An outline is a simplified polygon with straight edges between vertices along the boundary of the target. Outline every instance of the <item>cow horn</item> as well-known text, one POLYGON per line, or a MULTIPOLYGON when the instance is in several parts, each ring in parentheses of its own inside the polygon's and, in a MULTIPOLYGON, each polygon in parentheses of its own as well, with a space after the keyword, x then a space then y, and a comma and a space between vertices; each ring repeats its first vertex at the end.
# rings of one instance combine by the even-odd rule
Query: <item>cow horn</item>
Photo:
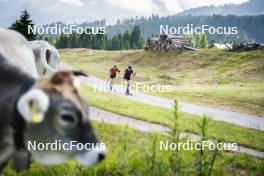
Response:
POLYGON ((28 122, 34 123, 38 123, 42 121, 44 119, 44 115, 48 109, 49 105, 49 99, 48 97, 42 90, 38 89, 33 89, 22 95, 18 101, 17 106, 18 111, 23 118, 28 122))

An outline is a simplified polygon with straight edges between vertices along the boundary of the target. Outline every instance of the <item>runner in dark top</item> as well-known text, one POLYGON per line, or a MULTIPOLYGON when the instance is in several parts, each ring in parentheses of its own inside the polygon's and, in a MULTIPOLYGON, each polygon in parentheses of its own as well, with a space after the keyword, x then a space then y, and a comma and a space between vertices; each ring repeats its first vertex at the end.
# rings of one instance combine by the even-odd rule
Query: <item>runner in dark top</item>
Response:
POLYGON ((126 95, 131 95, 130 92, 129 88, 130 86, 131 80, 130 82, 132 74, 134 77, 135 75, 135 74, 133 70, 132 71, 132 67, 130 64, 128 67, 124 72, 124 79, 127 83, 126 95))
POLYGON ((112 89, 114 84, 114 80, 116 77, 118 71, 120 74, 120 71, 117 67, 117 65, 115 65, 110 69, 109 73, 110 71, 110 92, 112 89))

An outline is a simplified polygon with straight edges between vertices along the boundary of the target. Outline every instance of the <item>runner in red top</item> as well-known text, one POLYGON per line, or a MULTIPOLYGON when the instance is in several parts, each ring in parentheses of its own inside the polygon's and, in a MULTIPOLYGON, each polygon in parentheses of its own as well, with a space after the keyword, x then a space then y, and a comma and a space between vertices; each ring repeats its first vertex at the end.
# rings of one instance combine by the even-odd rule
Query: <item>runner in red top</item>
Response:
POLYGON ((114 81, 117 75, 117 72, 121 73, 120 72, 120 71, 117 67, 117 65, 115 65, 110 69, 109 73, 110 71, 110 92, 112 90, 114 83, 114 81))

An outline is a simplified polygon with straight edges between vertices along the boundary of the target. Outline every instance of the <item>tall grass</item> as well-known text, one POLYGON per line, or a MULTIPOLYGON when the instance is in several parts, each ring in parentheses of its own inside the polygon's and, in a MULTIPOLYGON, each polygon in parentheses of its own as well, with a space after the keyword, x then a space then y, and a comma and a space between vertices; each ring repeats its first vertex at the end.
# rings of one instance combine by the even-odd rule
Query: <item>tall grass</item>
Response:
MULTIPOLYGON (((170 134, 172 142, 172 143, 176 143, 174 144, 178 145, 179 141, 180 133, 179 124, 178 119, 179 121, 179 103, 176 99, 174 102, 173 118, 171 119, 173 126, 172 130, 170 134)), ((180 165, 181 159, 179 155, 179 151, 178 146, 175 151, 174 149, 170 158, 171 162, 171 168, 174 176, 179 175, 181 167, 180 165)))
MULTIPOLYGON (((102 142, 105 142, 107 146, 107 156, 106 160, 94 167, 80 167, 77 163, 73 162, 57 166, 41 166, 35 163, 31 165, 30 170, 22 173, 17 173, 9 167, 5 169, 4 174, 6 176, 57 176, 61 175, 66 176, 126 176, 130 175, 137 176, 170 176, 175 175, 179 176, 190 175, 214 175, 218 176, 227 175, 242 175, 262 175, 264 170, 263 165, 264 161, 241 154, 235 155, 217 151, 205 151, 159 150, 159 141, 164 140, 176 143, 181 143, 186 142, 186 138, 180 138, 180 130, 178 120, 182 118, 179 114, 179 105, 176 100, 173 112, 173 118, 171 119, 174 123, 172 131, 169 135, 164 135, 157 133, 148 134, 134 130, 126 126, 114 126, 102 123, 93 122, 94 125, 97 132, 100 136, 102 142), (219 157, 217 157, 221 155, 221 161, 219 157)), ((207 140, 207 129, 210 122, 206 119, 202 119, 198 124, 200 130, 201 140, 207 140)))
MULTIPOLYGON (((199 176, 207 176, 205 175, 211 176, 212 174, 213 168, 219 151, 215 148, 211 155, 210 152, 206 152, 202 147, 197 153, 198 153, 198 157, 197 157, 194 165, 193 168, 196 168, 196 174, 199 176)), ((179 149, 177 146, 176 150, 173 150, 170 156, 172 175, 176 176, 179 175, 188 174, 181 170, 184 170, 191 171, 191 169, 185 169, 186 165, 182 164, 181 163, 182 160, 179 149)), ((179 112, 179 103, 176 99, 174 102, 173 116, 172 121, 173 126, 172 130, 170 134, 171 140, 171 142, 176 144, 178 146, 180 138, 180 134, 181 132, 180 130, 178 121, 180 117, 179 112)), ((200 131, 200 134, 201 140, 199 141, 202 146, 203 141, 204 141, 208 140, 207 135, 207 130, 210 120, 208 117, 204 116, 201 121, 201 122, 196 123, 200 131)), ((192 162, 187 165, 192 167, 192 162)), ((213 143, 217 144, 217 141, 213 143)))

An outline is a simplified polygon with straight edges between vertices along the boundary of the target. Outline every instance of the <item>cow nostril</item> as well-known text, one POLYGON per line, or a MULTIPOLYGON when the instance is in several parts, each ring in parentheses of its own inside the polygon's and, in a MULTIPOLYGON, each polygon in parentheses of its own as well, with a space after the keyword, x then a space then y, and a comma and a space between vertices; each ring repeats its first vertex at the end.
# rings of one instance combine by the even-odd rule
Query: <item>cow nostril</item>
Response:
POLYGON ((106 154, 104 153, 99 153, 98 158, 98 160, 99 162, 103 160, 106 156, 106 154))

